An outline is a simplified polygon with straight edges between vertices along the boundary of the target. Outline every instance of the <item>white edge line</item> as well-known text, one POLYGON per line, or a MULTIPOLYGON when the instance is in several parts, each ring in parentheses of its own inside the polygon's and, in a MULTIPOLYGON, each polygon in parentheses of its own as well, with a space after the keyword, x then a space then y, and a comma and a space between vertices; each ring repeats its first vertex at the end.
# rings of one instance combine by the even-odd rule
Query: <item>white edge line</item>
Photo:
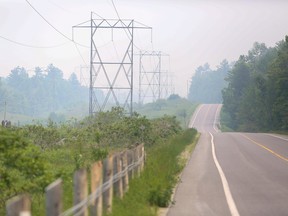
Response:
POLYGON ((194 125, 196 119, 200 110, 203 106, 203 105, 202 103, 199 107, 198 105, 195 115, 192 116, 193 120, 190 122, 189 127, 190 128, 192 128, 194 125))
POLYGON ((288 141, 288 139, 275 135, 271 134, 266 134, 269 136, 271 136, 285 141, 288 141))
POLYGON ((214 161, 215 164, 219 173, 222 183, 226 199, 230 212, 232 216, 240 216, 230 190, 227 180, 223 171, 217 159, 215 151, 214 139, 213 135, 209 132, 210 136, 211 134, 212 153, 214 161))

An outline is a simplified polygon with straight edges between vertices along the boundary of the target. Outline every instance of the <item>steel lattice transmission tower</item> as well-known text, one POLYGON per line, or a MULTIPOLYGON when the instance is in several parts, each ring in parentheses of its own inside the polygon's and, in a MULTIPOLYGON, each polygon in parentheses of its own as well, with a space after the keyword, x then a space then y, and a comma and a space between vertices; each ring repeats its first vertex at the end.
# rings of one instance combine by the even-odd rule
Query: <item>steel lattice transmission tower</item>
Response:
POLYGON ((134 29, 153 29, 133 20, 123 19, 93 19, 93 13, 91 13, 91 20, 72 27, 75 28, 89 28, 91 32, 90 34, 91 38, 90 59, 90 73, 89 96, 89 114, 92 115, 105 109, 108 103, 116 104, 116 106, 123 107, 128 113, 132 114, 133 110, 133 65, 134 61, 133 57, 134 51, 134 29), (119 59, 117 60, 105 60, 99 48, 100 47, 96 40, 101 30, 105 31, 110 30, 115 51, 119 59), (115 47, 113 39, 114 35, 120 32, 120 30, 125 33, 126 37, 125 42, 121 42, 122 47, 124 47, 120 57, 115 47), (99 96, 99 92, 103 92, 103 96, 99 96))
POLYGON ((145 99, 150 99, 153 103, 159 99, 164 98, 168 96, 169 86, 169 81, 168 70, 164 71, 162 70, 163 66, 163 57, 169 57, 169 55, 165 54, 160 51, 140 51, 139 56, 139 104, 143 104, 145 101, 145 99), (151 64, 151 58, 154 60, 154 65, 149 67, 148 64, 151 64))

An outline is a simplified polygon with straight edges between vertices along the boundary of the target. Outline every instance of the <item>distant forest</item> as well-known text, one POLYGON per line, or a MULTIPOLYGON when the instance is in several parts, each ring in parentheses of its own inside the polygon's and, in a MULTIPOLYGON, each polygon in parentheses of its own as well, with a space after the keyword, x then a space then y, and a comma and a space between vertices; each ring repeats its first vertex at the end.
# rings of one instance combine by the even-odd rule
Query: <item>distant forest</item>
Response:
POLYGON ((200 103, 222 103, 222 95, 221 90, 227 86, 227 82, 225 80, 226 75, 227 77, 228 72, 231 68, 231 66, 227 60, 223 60, 215 71, 211 69, 208 63, 204 65, 197 68, 191 80, 191 84, 189 90, 188 99, 193 102, 200 103))
POLYGON ((249 50, 247 55, 241 55, 237 61, 230 65, 225 59, 215 70, 210 69, 208 62, 196 70, 191 80, 188 99, 194 102, 203 103, 223 103, 223 112, 222 119, 229 128, 240 131, 288 131, 288 35, 285 40, 278 42, 275 47, 268 48, 264 43, 254 43, 253 48, 249 50))
POLYGON ((26 69, 22 67, 17 67, 13 69, 7 78, 1 78, 0 83, 0 112, 4 112, 6 101, 6 106, 7 112, 14 114, 19 114, 39 118, 44 117, 57 118, 57 120, 61 120, 62 116, 57 116, 56 113, 60 113, 67 112, 72 109, 75 109, 76 106, 80 107, 86 104, 87 110, 83 110, 83 112, 88 112, 88 88, 81 86, 75 73, 71 74, 68 80, 63 78, 63 72, 58 68, 51 64, 44 70, 36 66, 33 76, 29 77, 26 69))

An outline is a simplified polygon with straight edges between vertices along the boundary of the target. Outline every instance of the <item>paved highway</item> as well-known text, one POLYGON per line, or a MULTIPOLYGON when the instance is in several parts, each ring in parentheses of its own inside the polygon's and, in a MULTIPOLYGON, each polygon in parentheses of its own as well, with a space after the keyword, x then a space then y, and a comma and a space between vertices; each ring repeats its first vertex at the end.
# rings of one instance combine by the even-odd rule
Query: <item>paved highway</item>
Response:
POLYGON ((239 216, 288 216, 288 137, 281 135, 257 133, 221 133, 217 128, 221 105, 213 104, 199 106, 191 120, 190 127, 195 127, 201 134, 199 141, 182 175, 174 197, 175 204, 171 206, 168 212, 167 216, 206 216, 215 215, 224 216, 228 215, 239 216))

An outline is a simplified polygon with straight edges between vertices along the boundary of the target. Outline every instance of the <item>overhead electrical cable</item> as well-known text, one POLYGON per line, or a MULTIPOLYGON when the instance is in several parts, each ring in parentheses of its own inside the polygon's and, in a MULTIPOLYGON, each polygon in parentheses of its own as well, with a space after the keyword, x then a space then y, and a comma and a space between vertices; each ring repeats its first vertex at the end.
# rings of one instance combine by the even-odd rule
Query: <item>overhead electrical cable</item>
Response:
POLYGON ((68 43, 57 44, 59 45, 45 46, 39 46, 27 44, 13 40, 6 37, 0 35, 0 39, 1 38, 12 43, 25 47, 40 49, 47 49, 60 47, 65 45, 66 44, 68 43))
POLYGON ((51 24, 37 9, 27 0, 25 0, 29 5, 43 20, 51 27, 57 32, 68 40, 74 43, 77 50, 77 51, 81 57, 84 63, 87 65, 80 51, 79 50, 77 45, 88 48, 90 47, 83 45, 79 43, 78 43, 67 36, 51 24))
POLYGON ((74 43, 75 43, 80 46, 89 48, 89 47, 78 43, 67 36, 59 30, 48 21, 34 6, 27 0, 25 0, 29 5, 43 20, 51 27, 57 32, 68 40, 74 43))
POLYGON ((74 42, 72 40, 60 31, 55 27, 43 16, 42 15, 28 0, 25 0, 36 13, 49 25, 56 31, 64 37, 70 41, 74 42))
POLYGON ((120 16, 116 7, 113 0, 111 0, 113 6, 118 18, 120 19, 120 16))
MULTIPOLYGON (((116 7, 116 5, 115 5, 113 0, 111 0, 113 7, 116 13, 119 20, 121 20, 120 16, 116 7)), ((139 50, 143 50, 137 46, 136 45, 133 40, 133 46, 137 48, 139 50)), ((128 38, 130 38, 130 37, 126 31, 126 29, 124 29, 125 32, 128 38)), ((121 23, 123 27, 123 23, 121 21, 121 23)))
POLYGON ((88 66, 86 61, 85 60, 78 47, 76 43, 74 43, 75 46, 77 51, 79 54, 83 62, 86 66, 88 66))

